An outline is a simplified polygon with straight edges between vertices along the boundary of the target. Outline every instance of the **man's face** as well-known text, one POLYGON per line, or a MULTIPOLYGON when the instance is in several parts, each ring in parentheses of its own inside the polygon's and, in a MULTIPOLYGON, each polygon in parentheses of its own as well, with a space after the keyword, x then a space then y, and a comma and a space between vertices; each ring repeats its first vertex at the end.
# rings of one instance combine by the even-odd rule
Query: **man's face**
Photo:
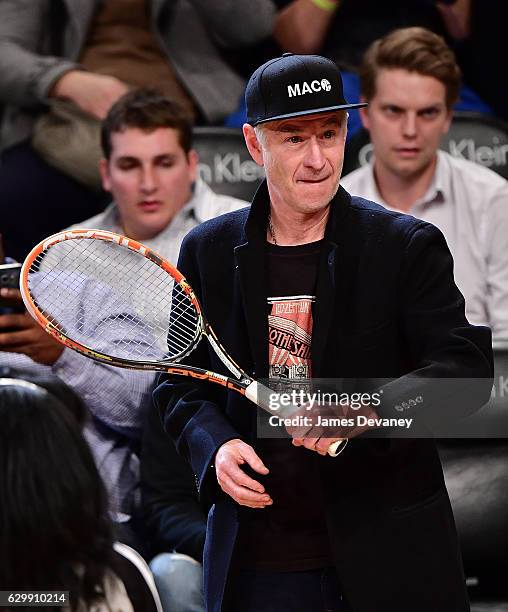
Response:
POLYGON ((369 102, 369 106, 360 111, 364 126, 369 130, 371 140, 374 146, 376 169, 381 168, 397 176, 409 179, 419 177, 434 161, 442 135, 448 131, 451 119, 451 113, 446 106, 446 93, 445 86, 435 78, 400 69, 382 69, 378 74, 376 81, 376 93, 369 102))
POLYGON ((134 239, 141 240, 151 239, 167 227, 175 215, 191 197, 192 185, 196 178, 197 164, 197 154, 191 150, 187 156, 179 143, 177 130, 170 128, 159 128, 149 133, 137 128, 128 128, 121 132, 113 133, 111 137, 112 151, 109 160, 102 159, 100 167, 104 188, 112 193, 113 198, 117 205, 125 234, 134 239))
POLYGON ((257 139, 251 126, 244 126, 244 133, 249 150, 257 163, 264 166, 272 205, 284 207, 293 211, 306 214, 315 212, 326 207, 337 191, 343 164, 345 142, 347 127, 347 112, 337 111, 329 113, 270 122, 264 125, 261 142, 257 139))

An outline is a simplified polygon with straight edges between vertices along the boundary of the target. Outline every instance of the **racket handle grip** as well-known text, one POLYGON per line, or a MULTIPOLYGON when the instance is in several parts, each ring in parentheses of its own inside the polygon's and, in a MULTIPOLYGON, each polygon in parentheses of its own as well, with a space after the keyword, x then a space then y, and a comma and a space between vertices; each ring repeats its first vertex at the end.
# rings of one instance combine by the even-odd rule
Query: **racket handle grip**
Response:
MULTIPOLYGON (((274 393, 267 387, 256 381, 254 381, 246 388, 245 393, 246 397, 261 408, 269 413, 273 414, 273 410, 267 402, 266 404, 266 398, 267 398, 274 393)), ((347 437, 336 441, 330 445, 327 451, 328 455, 332 457, 337 457, 344 449, 348 442, 347 437)))
POLYGON ((330 445, 327 451, 328 455, 332 457, 336 457, 343 451, 346 446, 348 442, 348 438, 346 438, 338 440, 330 445))

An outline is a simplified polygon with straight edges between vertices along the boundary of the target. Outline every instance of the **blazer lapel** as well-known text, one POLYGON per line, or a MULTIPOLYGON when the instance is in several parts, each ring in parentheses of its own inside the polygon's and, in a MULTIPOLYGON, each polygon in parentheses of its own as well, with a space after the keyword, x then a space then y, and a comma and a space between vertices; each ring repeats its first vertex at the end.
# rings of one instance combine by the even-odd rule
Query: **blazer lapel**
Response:
POLYGON ((311 344, 312 364, 312 369, 313 377, 320 377, 322 369, 324 353, 329 335, 332 319, 338 320, 334 316, 336 309, 335 274, 337 259, 338 247, 336 243, 330 242, 325 242, 320 259, 318 273, 316 293, 316 302, 313 311, 313 327, 311 344))
POLYGON ((313 329, 311 345, 313 377, 325 376, 336 370, 336 364, 328 364, 324 363, 328 341, 331 337, 337 349, 329 353, 330 357, 336 360, 340 354, 344 327, 347 323, 348 297, 351 293, 352 284, 357 264, 350 250, 347 239, 347 228, 350 197, 341 187, 332 205, 331 214, 325 234, 324 243, 319 264, 315 307, 313 311, 313 329))
POLYGON ((259 379, 268 377, 268 332, 265 272, 262 250, 255 249, 253 245, 248 242, 235 248, 235 253, 240 282, 243 306, 248 333, 250 347, 255 369, 254 376, 259 379))

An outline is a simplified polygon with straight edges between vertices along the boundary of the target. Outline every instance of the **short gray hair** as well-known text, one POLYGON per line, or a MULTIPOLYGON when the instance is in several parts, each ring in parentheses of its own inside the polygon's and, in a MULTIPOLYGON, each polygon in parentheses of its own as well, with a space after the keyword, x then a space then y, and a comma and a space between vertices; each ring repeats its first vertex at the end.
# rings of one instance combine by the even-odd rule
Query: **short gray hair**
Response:
POLYGON ((266 146, 266 135, 264 126, 259 124, 255 126, 254 125, 254 130, 257 140, 264 146, 266 146))

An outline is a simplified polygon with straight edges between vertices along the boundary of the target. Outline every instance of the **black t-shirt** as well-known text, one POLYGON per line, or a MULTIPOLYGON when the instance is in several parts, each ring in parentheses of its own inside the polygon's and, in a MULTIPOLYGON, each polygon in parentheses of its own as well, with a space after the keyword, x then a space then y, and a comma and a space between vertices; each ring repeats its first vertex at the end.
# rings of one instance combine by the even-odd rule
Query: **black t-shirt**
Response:
MULTIPOLYGON (((319 464, 324 459, 313 451, 292 446, 290 437, 281 439, 258 438, 255 449, 271 472, 265 477, 253 476, 262 482, 273 501, 273 505, 262 509, 242 509, 240 516, 240 528, 237 550, 239 566, 282 571, 294 571, 333 566, 326 523, 319 464)), ((322 241, 291 247, 267 245, 266 272, 268 301, 270 379, 279 377, 305 380, 311 376, 311 361, 310 344, 312 329, 312 304, 314 300, 318 263, 322 241)))

